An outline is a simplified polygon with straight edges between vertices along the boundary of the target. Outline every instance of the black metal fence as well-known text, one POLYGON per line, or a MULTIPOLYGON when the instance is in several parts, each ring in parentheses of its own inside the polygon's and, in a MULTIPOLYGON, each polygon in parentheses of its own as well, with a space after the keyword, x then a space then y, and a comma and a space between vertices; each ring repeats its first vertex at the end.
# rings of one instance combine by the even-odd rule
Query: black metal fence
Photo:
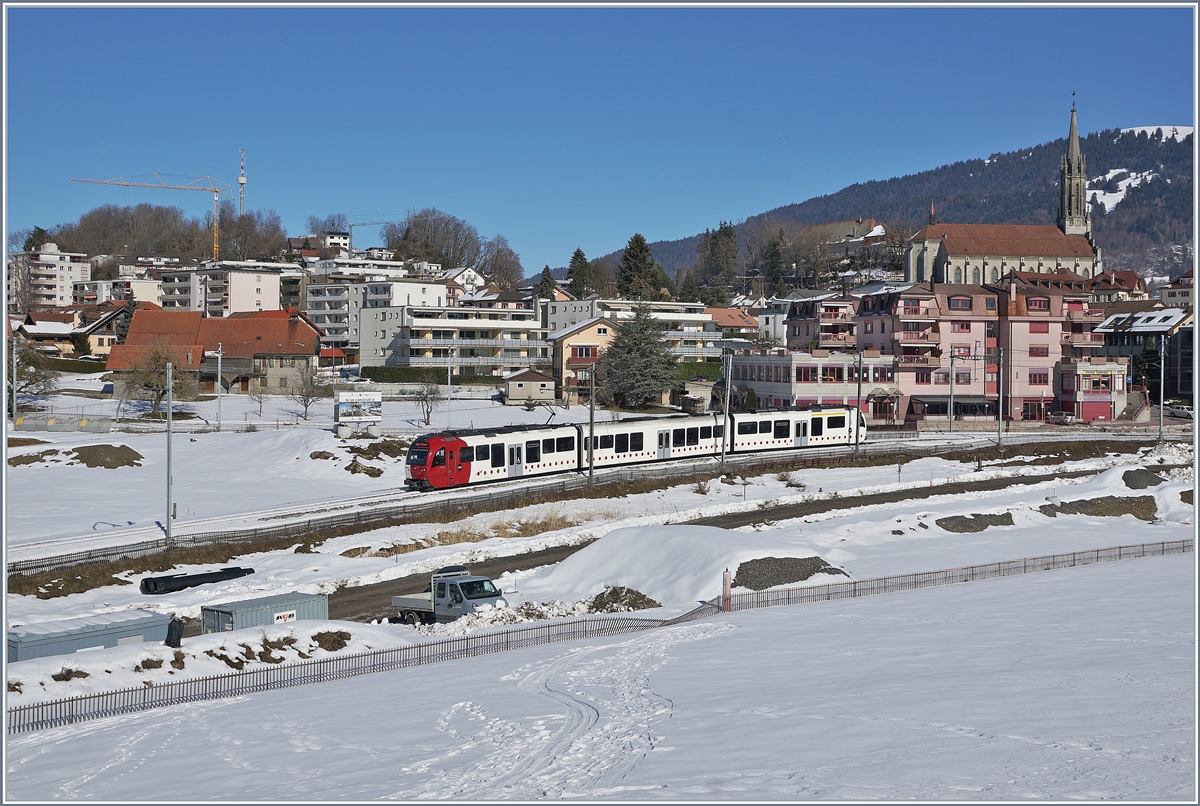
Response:
POLYGON ((522 648, 572 640, 620 635, 683 623, 714 615, 724 610, 740 610, 850 598, 1104 562, 1191 552, 1194 540, 1188 539, 1038 557, 952 569, 804 587, 772 590, 717 598, 677 617, 665 620, 628 616, 601 616, 495 630, 401 647, 351 654, 226 674, 13 707, 7 711, 7 732, 11 734, 55 727, 184 703, 229 697, 522 648))
MULTIPOLYGON (((292 537, 301 542, 305 537, 338 530, 364 531, 395 525, 423 522, 451 522, 473 514, 512 509, 537 499, 556 500, 589 485, 586 475, 574 474, 566 476, 528 479, 517 487, 487 486, 420 496, 413 493, 413 501, 384 503, 354 502, 355 511, 291 520, 279 525, 174 535, 170 541, 164 538, 7 562, 7 575, 26 575, 155 554, 170 550, 217 544, 253 546, 292 537)), ((727 456, 727 468, 746 473, 825 466, 860 456, 889 455, 907 459, 961 451, 991 443, 986 438, 963 442, 897 446, 886 441, 864 443, 857 447, 837 447, 727 456)), ((647 479, 697 479, 721 472, 718 458, 710 457, 698 461, 647 465, 597 472, 595 482, 603 485, 635 483, 647 479)), ((1041 435, 1014 435, 1012 443, 1030 443, 1049 439, 1041 435)))

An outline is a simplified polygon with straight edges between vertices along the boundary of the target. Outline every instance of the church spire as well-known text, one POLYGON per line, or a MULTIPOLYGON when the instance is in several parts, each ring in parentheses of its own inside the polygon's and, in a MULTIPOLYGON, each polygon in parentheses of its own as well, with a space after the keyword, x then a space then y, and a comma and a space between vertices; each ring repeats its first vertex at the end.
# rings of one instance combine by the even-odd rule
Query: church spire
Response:
POLYGON ((935 212, 934 201, 931 197, 931 201, 929 209, 928 224, 933 225, 937 223, 936 221, 935 212))
POLYGON ((1091 224, 1086 195, 1086 161, 1081 151, 1077 127, 1076 112, 1073 100, 1067 148, 1067 152, 1062 158, 1060 173, 1060 208, 1058 225, 1066 235, 1090 235, 1091 224))

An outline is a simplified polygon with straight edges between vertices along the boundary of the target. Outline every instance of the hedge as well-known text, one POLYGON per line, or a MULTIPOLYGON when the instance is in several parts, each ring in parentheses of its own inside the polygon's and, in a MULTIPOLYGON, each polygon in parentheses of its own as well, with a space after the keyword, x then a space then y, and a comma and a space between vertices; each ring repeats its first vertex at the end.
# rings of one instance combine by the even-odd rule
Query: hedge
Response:
MULTIPOLYGON (((400 366, 369 366, 360 368, 360 375, 378 383, 428 383, 444 384, 447 376, 444 368, 400 366)), ((481 385, 498 386, 501 382, 500 376, 482 375, 451 375, 452 385, 481 385)))
POLYGON ((46 358, 47 367, 52 370, 60 372, 73 373, 94 373, 106 371, 106 361, 82 361, 73 359, 55 358, 46 358))

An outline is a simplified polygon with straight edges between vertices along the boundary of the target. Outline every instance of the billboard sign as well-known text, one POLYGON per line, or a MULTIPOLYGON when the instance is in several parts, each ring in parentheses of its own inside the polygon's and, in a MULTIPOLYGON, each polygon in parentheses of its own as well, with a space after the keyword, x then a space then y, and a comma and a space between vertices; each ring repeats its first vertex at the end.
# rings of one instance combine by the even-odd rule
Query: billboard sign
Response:
POLYGON ((339 423, 361 423, 380 422, 382 418, 382 393, 377 391, 368 391, 364 392, 338 392, 335 407, 334 420, 339 423))

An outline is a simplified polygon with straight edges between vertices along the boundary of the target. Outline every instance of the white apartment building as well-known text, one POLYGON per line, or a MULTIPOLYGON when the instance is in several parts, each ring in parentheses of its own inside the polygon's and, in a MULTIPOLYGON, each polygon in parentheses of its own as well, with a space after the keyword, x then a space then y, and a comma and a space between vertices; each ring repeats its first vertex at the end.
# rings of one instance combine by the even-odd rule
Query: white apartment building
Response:
POLYGON ((150 279, 124 278, 126 279, 76 282, 73 286, 73 304, 105 303, 109 301, 124 302, 131 298, 139 302, 151 302, 161 306, 162 290, 161 281, 150 279))
MULTIPOLYGON (((649 302, 652 317, 663 322, 663 334, 680 362, 717 361, 722 357, 722 333, 703 303, 663 302, 649 302)), ((586 300, 544 301, 547 332, 556 332, 591 319, 602 318, 617 320, 633 318, 639 302, 621 299, 584 299, 586 300)))
POLYGON ((550 347, 536 311, 525 309, 499 309, 434 306, 402 305, 363 311, 359 361, 362 366, 403 366, 452 367, 455 374, 474 375, 503 375, 531 366, 550 365, 550 347))
POLYGON ((233 313, 280 309, 280 279, 282 271, 295 269, 294 264, 253 261, 219 261, 205 263, 201 268, 193 270, 162 270, 162 306, 164 310, 199 311, 206 317, 214 318, 226 317, 233 313))
POLYGON ((70 304, 73 299, 73 287, 75 282, 90 280, 91 267, 86 254, 61 252, 55 243, 47 242, 38 251, 16 253, 11 256, 8 266, 7 289, 10 306, 22 297, 21 288, 26 281, 29 286, 27 300, 30 308, 58 307, 70 304))
POLYGON ((444 306, 448 304, 446 284, 437 281, 397 280, 384 275, 373 275, 363 278, 353 275, 309 278, 305 292, 305 311, 313 322, 326 332, 321 339, 322 347, 354 351, 360 344, 360 318, 364 309, 417 305, 444 306))

